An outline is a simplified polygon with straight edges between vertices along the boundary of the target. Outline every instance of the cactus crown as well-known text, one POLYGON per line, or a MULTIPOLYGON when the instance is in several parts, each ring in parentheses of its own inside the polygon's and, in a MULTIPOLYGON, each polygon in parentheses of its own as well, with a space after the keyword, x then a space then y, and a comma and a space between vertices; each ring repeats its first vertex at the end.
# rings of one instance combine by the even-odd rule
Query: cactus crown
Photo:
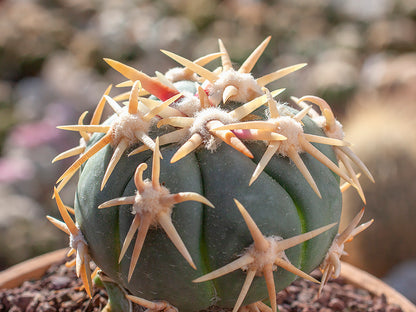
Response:
MULTIPOLYGON (((82 114, 77 125, 62 126, 58 128, 79 132, 81 136, 80 145, 57 156, 53 161, 78 155, 78 159, 63 173, 54 192, 58 207, 64 222, 48 217, 51 222, 71 237, 71 253, 76 252, 74 264, 87 292, 91 296, 92 285, 89 265, 90 257, 113 279, 132 294, 126 297, 152 310, 166 310, 173 307, 168 302, 153 302, 136 296, 140 293, 149 293, 144 285, 133 286, 140 258, 152 258, 144 250, 149 232, 154 245, 165 235, 193 269, 199 270, 197 263, 203 266, 200 278, 189 277, 196 283, 207 282, 231 274, 229 281, 241 281, 241 273, 237 280, 233 271, 241 271, 244 282, 234 305, 235 312, 246 302, 251 309, 267 311, 263 303, 264 291, 259 296, 253 288, 266 289, 273 311, 277 311, 276 300, 275 271, 280 267, 296 275, 318 282, 290 260, 285 251, 300 244, 303 250, 301 258, 311 257, 308 272, 322 261, 323 284, 333 275, 339 274, 339 257, 343 254, 343 244, 372 223, 355 228, 362 216, 363 209, 343 233, 322 239, 322 251, 314 251, 304 242, 329 231, 337 222, 340 214, 339 185, 334 173, 356 189, 365 202, 364 196, 353 163, 373 181, 367 168, 351 150, 344 138, 341 125, 335 118, 329 105, 322 99, 312 96, 291 99, 302 109, 297 111, 274 100, 284 89, 270 91, 264 86, 305 66, 300 64, 284 68, 256 79, 250 73, 271 39, 267 37, 238 69, 234 70, 224 43, 219 39, 219 53, 211 53, 192 62, 169 51, 161 51, 183 66, 169 70, 165 75, 156 71, 156 77, 151 77, 131 67, 110 59, 104 60, 129 80, 119 85, 131 87, 130 91, 113 98, 109 96, 111 86, 106 90, 95 111, 89 125, 83 123, 86 113, 82 114), (202 221, 199 260, 195 263, 186 243, 193 234, 181 235, 194 220, 185 221, 177 219, 176 212, 188 200, 216 209, 198 212, 202 221), (102 259, 99 246, 89 243, 98 240, 93 235, 105 235, 100 237, 109 240, 103 244, 119 246, 118 234, 99 234, 87 229, 108 222, 116 222, 122 236, 117 261, 102 259), (298 228, 301 233, 283 237, 271 230, 277 226, 268 219, 268 214, 277 214, 278 218, 284 218, 285 213, 276 210, 275 205, 288 201, 297 219, 292 228, 298 228), (71 209, 63 204, 58 193, 79 169, 81 173, 76 200, 75 215, 81 226, 77 225, 68 213, 71 209), (219 242, 229 239, 226 235, 230 231, 245 237, 244 249, 223 259, 207 253, 212 249, 220 249, 219 242), (204 181, 201 193, 185 189, 173 194, 170 189, 192 177, 189 168, 196 162, 204 181), (309 200, 313 210, 325 205, 328 210, 326 219, 322 220, 307 209, 309 200), (220 179, 231 179, 236 175, 244 177, 254 167, 249 180, 222 184, 220 179), (103 108, 107 102, 114 111, 113 116, 101 124, 103 108), (234 221, 232 203, 236 205, 245 225, 234 225, 234 221), (221 66, 212 72, 203 66, 221 56, 221 66), (125 221, 117 221, 128 206, 127 227, 120 225, 125 221), (262 226, 269 233, 265 234, 256 220, 262 214, 266 216, 262 226), (264 276, 265 287, 253 282, 256 276, 264 276), (148 164, 151 158, 151 179, 144 178, 148 164), (130 258, 126 278, 122 268, 126 258, 130 258), (223 227, 211 222, 209 218, 217 220, 224 219, 223 227), (249 191, 257 184, 261 191, 257 195, 249 191), (207 268, 215 263, 223 265, 208 272, 207 268), (320 114, 305 102, 318 105, 320 114), (119 209, 119 217, 109 217, 115 210, 119 209), (166 154, 170 155, 169 164, 163 160, 166 154), (117 188, 122 196, 113 196, 117 188), (164 233, 158 234, 156 227, 162 228, 164 233), (116 269, 105 271, 106 266, 116 269), (210 243, 211 235, 216 244, 210 243), (343 164, 342 169, 336 160, 343 164), (131 247, 135 235, 135 244, 131 247)), ((203 290, 209 301, 221 286, 218 281, 203 290)), ((223 293, 223 303, 227 306, 227 295, 223 293)), ((155 272, 137 272, 150 275, 155 272)), ((185 273, 187 278, 195 273, 185 273)))

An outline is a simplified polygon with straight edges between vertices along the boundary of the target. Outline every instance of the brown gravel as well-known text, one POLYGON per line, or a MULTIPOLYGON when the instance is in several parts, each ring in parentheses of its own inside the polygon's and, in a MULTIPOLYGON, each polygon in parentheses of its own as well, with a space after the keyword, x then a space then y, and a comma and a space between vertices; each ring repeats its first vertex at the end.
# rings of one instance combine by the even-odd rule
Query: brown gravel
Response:
MULTIPOLYGON (((0 311, 19 312, 53 312, 57 311, 68 312, 72 311, 93 312, 100 312, 107 303, 107 297, 104 290, 95 288, 92 299, 88 298, 85 292, 80 290, 81 282, 76 276, 73 268, 67 268, 62 264, 52 266, 41 280, 24 282, 19 288, 11 289, 0 289, 0 311)), ((341 279, 330 281, 325 287, 320 297, 316 298, 319 286, 308 281, 300 279, 276 295, 278 306, 280 312, 326 312, 339 311, 398 312, 402 311, 401 307, 387 303, 385 296, 378 297, 371 294, 365 290, 356 288, 341 279)), ((220 309, 214 308, 206 311, 223 311, 220 309)), ((320 274, 314 274, 318 279, 320 274)), ((134 309, 140 311, 140 307, 134 309)))

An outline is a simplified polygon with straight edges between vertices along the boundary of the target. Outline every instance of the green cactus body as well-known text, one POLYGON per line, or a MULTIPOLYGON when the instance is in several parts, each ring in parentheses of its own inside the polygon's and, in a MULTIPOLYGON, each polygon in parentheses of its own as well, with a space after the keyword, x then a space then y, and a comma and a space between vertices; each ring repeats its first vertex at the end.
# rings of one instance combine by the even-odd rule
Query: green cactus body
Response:
MULTIPOLYGON (((232 261, 253 242, 249 232, 233 201, 233 197, 242 202, 265 235, 276 235, 287 238, 338 221, 341 210, 341 198, 338 179, 329 169, 307 154, 302 155, 303 159, 321 190, 322 199, 315 194, 297 168, 285 157, 274 156, 260 177, 249 187, 248 182, 256 164, 265 150, 265 143, 255 142, 248 145, 255 158, 250 159, 224 143, 213 152, 201 148, 173 164, 169 162, 177 148, 177 144, 162 146, 161 181, 171 192, 192 191, 203 195, 215 205, 214 209, 197 202, 186 202, 175 205, 172 215, 173 222, 194 260, 197 270, 193 270, 186 262, 161 229, 152 229, 148 234, 136 269, 130 282, 126 281, 132 245, 123 261, 118 265, 118 258, 123 240, 132 222, 133 216, 128 206, 98 209, 99 205, 111 199, 134 194, 135 189, 133 177, 137 164, 145 162, 151 167, 151 152, 147 151, 134 156, 122 158, 101 192, 100 185, 113 151, 109 145, 87 161, 81 172, 75 204, 76 219, 89 246, 92 258, 105 273, 135 295, 152 300, 166 300, 182 311, 192 311, 205 308, 214 303, 226 307, 233 307, 246 275, 240 270, 211 282, 195 284, 192 280, 232 261)), ((302 245, 291 248, 287 253, 291 263, 309 272, 321 263, 336 232, 335 228, 302 245)), ((249 303, 267 298, 267 289, 263 279, 256 278, 244 302, 249 303)), ((285 289, 294 279, 294 275, 284 270, 276 270, 277 289, 285 289)), ((322 130, 306 116, 303 121, 305 132, 323 135, 322 130)), ((330 147, 318 146, 321 151, 335 162, 335 155, 330 147)), ((97 140, 92 139, 90 145, 97 140)))
MULTIPOLYGON (((237 71, 232 70, 228 55, 220 40, 220 54, 207 56, 192 62, 168 52, 164 52, 186 67, 168 73, 158 81, 130 67, 107 59, 110 65, 134 82, 127 107, 122 108, 112 97, 104 96, 116 113, 99 126, 97 120, 103 105, 101 101, 90 125, 64 126, 67 130, 80 131, 87 143, 79 158, 61 177, 55 196, 65 223, 49 218, 60 229, 70 234, 72 248, 77 251, 77 269, 84 273, 90 257, 109 278, 126 290, 143 305, 152 310, 164 310, 167 302, 181 311, 197 311, 213 305, 234 309, 270 298, 272 310, 276 311, 275 292, 288 286, 298 276, 313 279, 306 274, 325 263, 324 283, 340 267, 327 256, 334 243, 341 244, 360 231, 353 230, 363 213, 335 240, 341 212, 340 176, 363 193, 346 155, 365 172, 369 172, 342 140, 342 131, 325 101, 310 96, 299 99, 300 106, 305 99, 319 105, 323 117, 306 107, 301 112, 273 100, 282 90, 269 92, 264 85, 304 66, 303 64, 292 66, 255 80, 249 72, 271 38, 267 38, 237 71), (76 222, 75 226, 57 192, 79 168, 80 172, 74 206, 76 222), (223 68, 216 73, 207 71, 202 65, 221 55, 223 68), (138 94, 142 87, 152 94, 149 98, 140 98, 138 94), (131 126, 119 130, 114 124, 121 124, 118 119, 131 126), (338 166, 339 158, 348 169, 346 174, 338 166), (144 302, 141 298, 156 302, 166 302, 158 306, 144 302)), ((90 295, 91 280, 85 272, 81 277, 90 295)))

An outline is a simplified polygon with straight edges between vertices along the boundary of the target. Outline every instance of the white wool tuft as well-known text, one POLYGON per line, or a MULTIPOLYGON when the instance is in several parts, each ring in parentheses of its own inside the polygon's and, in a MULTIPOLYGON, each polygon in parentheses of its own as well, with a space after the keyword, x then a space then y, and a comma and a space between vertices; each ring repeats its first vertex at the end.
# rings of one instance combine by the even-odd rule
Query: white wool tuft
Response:
MULTIPOLYGON (((82 244, 87 245, 86 241, 81 231, 77 231, 79 232, 75 235, 74 236, 71 232, 70 235, 70 239, 69 246, 74 249, 77 249, 79 244, 82 244)), ((79 230, 78 224, 77 227, 79 230)))
POLYGON ((111 126, 112 140, 111 146, 117 146, 122 138, 126 138, 128 140, 128 144, 132 145, 138 142, 135 133, 137 131, 141 131, 147 133, 150 126, 150 122, 144 121, 139 113, 134 115, 129 113, 126 106, 122 112, 114 121, 111 126))
POLYGON ((220 108, 216 107, 210 107, 197 112, 194 116, 194 121, 192 126, 190 129, 191 134, 195 133, 199 133, 202 137, 211 136, 211 135, 206 127, 207 122, 214 120, 218 120, 224 124, 228 124, 237 122, 237 120, 231 117, 228 112, 220 108))
POLYGON ((162 205, 161 199, 165 198, 170 195, 169 190, 165 187, 162 186, 158 189, 154 189, 152 183, 148 178, 144 182, 144 190, 140 193, 136 191, 135 202, 133 205, 133 209, 132 213, 137 213, 141 215, 145 213, 151 213, 152 215, 156 215, 163 211, 170 211, 173 205, 162 205))
POLYGON ((201 105, 198 97, 194 96, 191 92, 185 91, 181 92, 184 96, 179 99, 179 100, 172 104, 172 108, 173 107, 177 109, 183 113, 188 116, 192 116, 199 110, 200 110, 201 105))
POLYGON ((335 120, 335 129, 331 131, 328 131, 326 128, 326 120, 324 116, 320 116, 318 117, 313 119, 318 126, 323 129, 325 133, 328 137, 337 139, 342 140, 343 140, 345 136, 343 131, 343 127, 341 123, 337 120, 335 120))
POLYGON ((238 121, 230 116, 227 111, 217 107, 210 107, 197 112, 194 116, 194 121, 192 126, 189 130, 191 135, 197 133, 201 135, 205 148, 213 152, 217 148, 221 141, 216 138, 212 135, 207 128, 206 124, 210 121, 217 120, 223 123, 224 125, 237 122, 238 121))
POLYGON ((250 73, 240 73, 232 69, 219 73, 219 77, 212 85, 211 83, 208 87, 209 96, 213 103, 218 104, 222 101, 222 96, 225 88, 230 85, 235 86, 238 90, 237 95, 233 96, 231 100, 239 102, 247 102, 263 94, 261 88, 253 77, 250 73))
POLYGON ((169 69, 165 74, 165 77, 172 82, 174 82, 186 80, 197 81, 197 75, 189 70, 185 68, 179 67, 169 69))
MULTIPOLYGON (((240 268, 245 271, 249 269, 256 269, 257 273, 261 275, 264 267, 267 264, 274 263, 278 258, 283 259, 290 262, 286 255, 284 251, 279 249, 279 241, 283 240, 283 238, 279 236, 270 236, 265 238, 269 243, 269 248, 265 251, 260 251, 256 249, 254 243, 245 251, 254 258, 253 262, 247 265, 240 268)), ((273 264, 273 268, 274 272, 277 268, 277 266, 273 264)))
POLYGON ((296 121, 294 118, 287 116, 282 116, 275 119, 270 119, 270 121, 276 122, 278 125, 276 132, 286 137, 288 140, 281 141, 277 152, 283 156, 288 156, 289 146, 293 146, 298 153, 303 152, 303 150, 299 142, 299 135, 303 134, 303 128, 300 122, 296 121))

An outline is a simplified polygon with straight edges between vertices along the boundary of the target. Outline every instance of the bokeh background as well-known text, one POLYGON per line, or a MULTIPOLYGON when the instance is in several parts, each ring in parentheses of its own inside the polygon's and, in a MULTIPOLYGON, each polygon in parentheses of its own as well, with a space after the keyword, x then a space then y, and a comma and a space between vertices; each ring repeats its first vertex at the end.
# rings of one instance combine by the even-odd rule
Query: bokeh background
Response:
MULTIPOLYGON (((337 117, 344 125, 347 140, 354 143, 353 148, 369 167, 376 180, 375 186, 362 176, 367 201, 364 221, 375 218, 374 225, 346 247, 350 255, 344 259, 386 280, 416 302, 416 120, 416 0, 291 0, 269 1, 241 0, 157 0, 153 1, 81 0, 0 0, 0 270, 33 256, 67 245, 67 237, 47 222, 45 214, 57 216, 57 210, 51 196, 54 182, 73 160, 61 161, 52 165, 51 160, 59 153, 78 144, 78 135, 55 129, 57 125, 76 123, 80 114, 86 110, 92 111, 108 84, 121 82, 123 78, 108 67, 102 58, 107 57, 122 61, 151 75, 157 70, 163 72, 177 64, 158 51, 163 48, 192 59, 218 50, 217 38, 222 38, 235 64, 240 64, 265 37, 271 34, 272 40, 253 72, 256 77, 293 64, 307 62, 309 66, 272 84, 270 88, 287 87, 280 101, 289 101, 289 95, 302 96, 308 94, 320 95, 331 104, 337 117)), ((364 205, 354 191, 346 191, 343 219, 346 224, 364 205)), ((74 184, 67 186, 62 193, 65 204, 72 205, 74 184)), ((113 89, 111 96, 126 91, 113 89)))

